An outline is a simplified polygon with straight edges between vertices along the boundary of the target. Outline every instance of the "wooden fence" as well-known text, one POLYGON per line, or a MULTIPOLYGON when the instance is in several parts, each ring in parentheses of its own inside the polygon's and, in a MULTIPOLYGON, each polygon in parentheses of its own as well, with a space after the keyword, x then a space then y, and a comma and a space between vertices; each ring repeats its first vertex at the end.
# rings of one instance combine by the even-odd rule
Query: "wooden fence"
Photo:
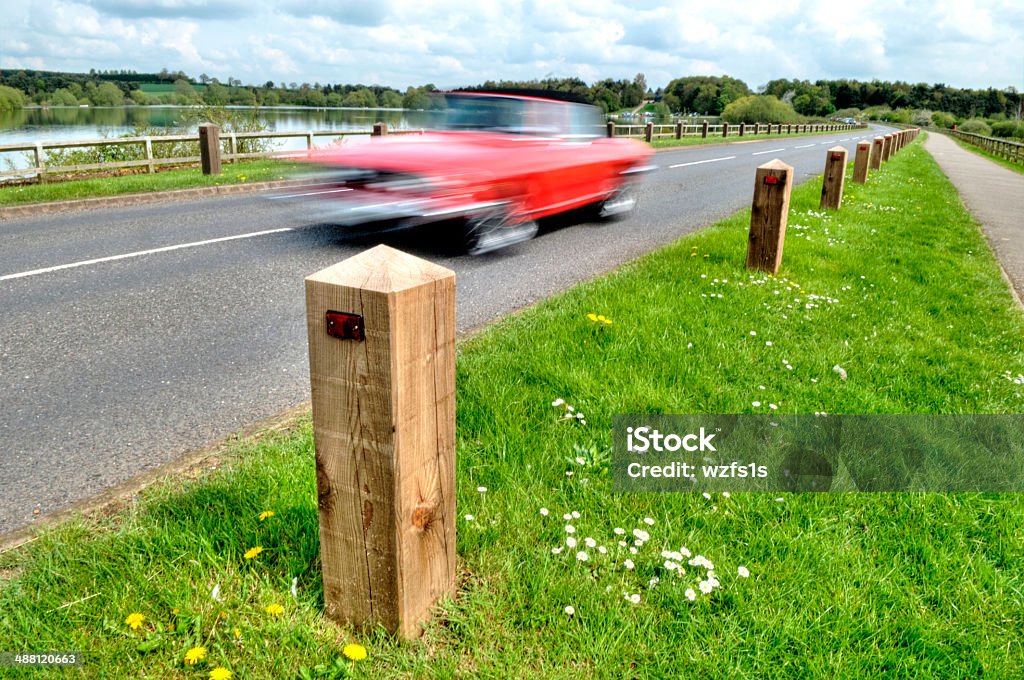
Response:
POLYGON ((972 133, 967 133, 955 130, 944 132, 995 155, 1016 163, 1024 163, 1024 144, 1003 139, 989 137, 972 133))
POLYGON ((661 138, 680 139, 686 137, 729 137, 764 134, 773 135, 839 131, 867 127, 862 125, 832 123, 826 124, 759 124, 753 123, 687 124, 681 123, 657 124, 649 122, 644 124, 619 124, 608 122, 608 137, 627 137, 642 138, 649 142, 661 138))
MULTIPOLYGON (((101 170, 144 167, 148 173, 155 173, 158 166, 201 163, 199 134, 27 143, 0 145, 0 153, 23 152, 30 154, 30 167, 0 170, 0 182, 9 177, 35 177, 41 184, 50 175, 101 170), (90 147, 117 147, 131 159, 71 165, 47 165, 46 150, 81 149, 90 147), (195 143, 195 154, 162 156, 154 150, 158 145, 195 143)), ((623 125, 609 122, 607 128, 608 137, 630 137, 644 139, 649 142, 656 138, 711 137, 730 137, 760 134, 791 134, 847 130, 865 126, 842 124, 701 124, 697 125, 684 123, 623 125)), ((297 150, 257 151, 242 151, 247 143, 304 138, 306 150, 314 148, 314 139, 325 137, 335 139, 347 136, 374 136, 404 134, 421 134, 424 130, 389 130, 383 123, 378 123, 370 130, 274 132, 224 132, 220 134, 221 160, 228 162, 254 158, 271 158, 294 154, 297 150)))
MULTIPOLYGON (((23 168, 0 170, 0 182, 6 177, 21 177, 34 176, 41 182, 45 182, 47 174, 55 174, 124 168, 145 167, 148 173, 154 173, 159 165, 197 164, 201 162, 198 132, 196 135, 177 135, 115 138, 90 140, 45 142, 0 145, 0 153, 25 152, 31 154, 31 166, 23 168), (114 147, 122 149, 124 154, 141 156, 136 159, 84 164, 51 166, 46 163, 46 150, 74 149, 91 147, 114 147), (195 143, 195 154, 163 157, 153 152, 156 146, 184 143, 195 143)), ((384 134, 420 134, 423 130, 408 130, 390 131, 379 123, 371 130, 334 131, 262 132, 224 132, 220 134, 221 160, 228 161, 285 156, 295 154, 297 150, 258 151, 252 152, 241 151, 247 142, 293 139, 305 139, 307 150, 314 148, 314 138, 330 137, 335 139, 346 136, 378 136, 384 134)))

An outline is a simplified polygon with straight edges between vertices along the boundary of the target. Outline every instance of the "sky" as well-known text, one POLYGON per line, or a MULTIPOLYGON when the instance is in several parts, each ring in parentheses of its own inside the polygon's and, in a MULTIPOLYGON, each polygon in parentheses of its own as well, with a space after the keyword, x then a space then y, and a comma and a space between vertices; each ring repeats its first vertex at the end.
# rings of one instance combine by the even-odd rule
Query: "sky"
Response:
POLYGON ((938 83, 967 88, 1024 88, 1024 3, 1019 0, 861 0, 846 3, 803 0, 739 0, 734 2, 622 0, 332 0, 0 0, 0 68, 80 72, 127 69, 139 72, 182 71, 196 79, 202 73, 225 82, 232 77, 246 84, 283 83, 379 84, 399 89, 431 83, 443 89, 501 80, 578 77, 589 83, 605 78, 630 79, 642 72, 653 89, 686 75, 731 75, 755 89, 772 79, 854 79, 938 83))

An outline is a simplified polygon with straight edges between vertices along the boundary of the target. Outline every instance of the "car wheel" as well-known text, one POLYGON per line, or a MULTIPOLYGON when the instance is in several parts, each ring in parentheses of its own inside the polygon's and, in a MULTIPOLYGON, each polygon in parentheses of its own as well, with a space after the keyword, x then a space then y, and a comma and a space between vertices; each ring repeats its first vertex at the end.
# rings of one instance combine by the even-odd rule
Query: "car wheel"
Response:
POLYGON ((599 220, 607 220, 622 219, 630 216, 635 213, 639 202, 635 186, 631 182, 622 186, 606 199, 596 204, 595 217, 599 220))
POLYGON ((533 220, 513 222, 506 205, 479 215, 472 216, 465 221, 463 232, 463 242, 466 254, 477 255, 502 248, 531 239, 538 233, 538 223, 533 220))

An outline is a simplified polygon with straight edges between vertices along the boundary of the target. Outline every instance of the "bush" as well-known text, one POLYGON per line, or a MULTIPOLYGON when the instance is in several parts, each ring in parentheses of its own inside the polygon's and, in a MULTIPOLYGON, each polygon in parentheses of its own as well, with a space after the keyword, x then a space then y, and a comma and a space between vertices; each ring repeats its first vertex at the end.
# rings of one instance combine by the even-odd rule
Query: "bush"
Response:
POLYGON ((948 113, 937 111, 932 114, 932 124, 937 127, 951 129, 956 121, 954 116, 948 113))
POLYGON ((1008 138, 1024 138, 1024 123, 1016 121, 1009 120, 997 122, 991 125, 992 134, 997 137, 1008 138))
POLYGON ((736 100, 727 105, 720 116, 723 120, 730 123, 789 123, 798 122, 803 119, 792 107, 780 101, 774 95, 750 95, 736 100))
POLYGON ((911 123, 916 126, 921 127, 927 127, 932 123, 934 112, 924 109, 926 110, 920 110, 914 111, 911 117, 911 123))
POLYGON ((962 132, 982 135, 985 136, 991 136, 992 130, 988 123, 981 119, 971 119, 960 124, 957 129, 962 132))
POLYGON ((11 87, 0 85, 0 111, 10 110, 11 111, 19 109, 23 107, 25 103, 25 96, 21 91, 11 87))

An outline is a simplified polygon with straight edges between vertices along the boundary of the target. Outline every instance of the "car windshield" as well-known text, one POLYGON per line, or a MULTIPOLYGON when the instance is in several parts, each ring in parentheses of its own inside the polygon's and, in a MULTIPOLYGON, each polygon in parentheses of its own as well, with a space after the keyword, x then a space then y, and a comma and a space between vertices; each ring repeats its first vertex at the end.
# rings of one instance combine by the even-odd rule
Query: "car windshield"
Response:
POLYGON ((599 110, 592 106, 578 103, 500 96, 450 94, 445 96, 446 108, 445 130, 465 130, 490 131, 517 134, 565 137, 601 137, 603 123, 599 110))

